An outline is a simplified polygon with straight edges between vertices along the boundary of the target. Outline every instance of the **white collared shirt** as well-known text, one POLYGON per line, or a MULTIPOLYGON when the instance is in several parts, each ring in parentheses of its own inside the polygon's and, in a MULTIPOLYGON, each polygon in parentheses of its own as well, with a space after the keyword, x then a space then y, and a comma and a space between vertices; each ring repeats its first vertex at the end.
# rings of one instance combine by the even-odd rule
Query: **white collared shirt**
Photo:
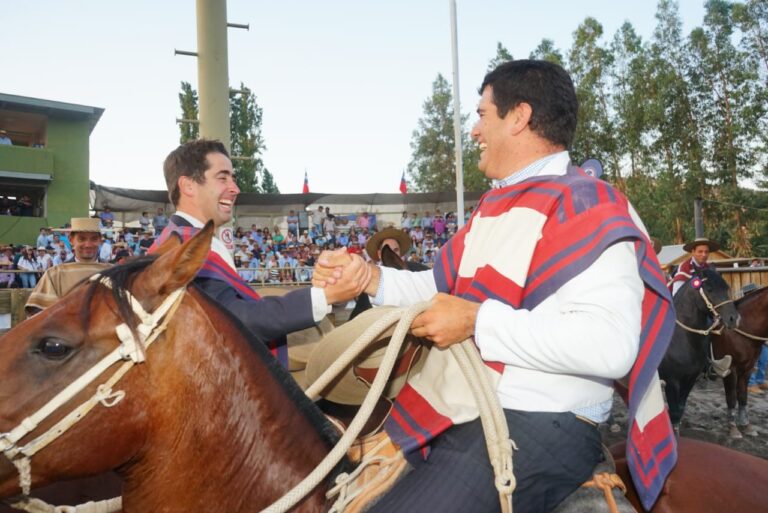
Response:
MULTIPOLYGON (((502 302, 490 299, 483 302, 477 315, 474 338, 484 360, 502 362, 505 366, 497 391, 503 408, 527 411, 576 412, 598 422, 606 420, 612 404, 613 380, 624 377, 630 370, 638 352, 644 287, 639 275, 634 247, 631 242, 619 242, 607 248, 593 264, 531 310, 516 309, 502 302)), ((437 292, 433 270, 416 273, 382 268, 379 289, 372 303, 405 306, 432 298, 437 292)), ((528 172, 524 179, 538 176, 566 174, 570 161, 567 151, 545 157, 525 168, 528 172)), ((504 180, 505 185, 522 181, 516 173, 504 180)), ((646 230, 630 208, 633 218, 641 230, 646 230)), ((502 232, 493 237, 505 237, 502 232)))

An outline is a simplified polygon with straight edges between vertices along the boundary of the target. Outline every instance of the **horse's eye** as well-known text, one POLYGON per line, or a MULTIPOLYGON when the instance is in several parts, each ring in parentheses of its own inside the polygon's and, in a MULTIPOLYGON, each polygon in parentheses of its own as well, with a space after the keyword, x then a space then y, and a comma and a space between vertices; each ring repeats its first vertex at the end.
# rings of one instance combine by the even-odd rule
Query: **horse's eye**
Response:
POLYGON ((45 338, 39 342, 35 350, 43 356, 49 359, 55 360, 59 360, 64 358, 71 352, 72 348, 64 343, 64 341, 53 338, 45 338))

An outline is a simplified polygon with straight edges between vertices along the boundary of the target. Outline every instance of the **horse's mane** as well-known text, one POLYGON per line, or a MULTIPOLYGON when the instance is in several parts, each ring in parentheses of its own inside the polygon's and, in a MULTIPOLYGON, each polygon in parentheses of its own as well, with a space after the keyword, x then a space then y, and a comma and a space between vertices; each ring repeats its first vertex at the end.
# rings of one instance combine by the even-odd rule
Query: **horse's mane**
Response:
POLYGON ((749 291, 739 298, 734 301, 734 303, 737 307, 741 305, 745 305, 749 303, 756 298, 760 296, 762 292, 764 292, 767 287, 762 287, 749 291))
MULTIPOLYGON (((306 395, 290 374, 269 351, 264 343, 256 339, 240 320, 207 295, 193 281, 191 286, 197 290, 210 306, 227 317, 232 325, 248 344, 249 348, 255 353, 275 380, 284 390, 290 399, 299 409, 329 447, 333 447, 339 439, 339 435, 319 409, 306 395)), ((129 326, 139 340, 135 331, 137 324, 133 311, 125 291, 133 276, 147 267, 157 259, 157 255, 148 255, 128 260, 127 262, 105 270, 100 275, 111 280, 112 285, 111 289, 120 319, 129 326)), ((100 286, 97 280, 89 283, 84 304, 89 306, 100 286)), ((90 324, 90 308, 82 308, 81 313, 81 320, 85 329, 90 324)))

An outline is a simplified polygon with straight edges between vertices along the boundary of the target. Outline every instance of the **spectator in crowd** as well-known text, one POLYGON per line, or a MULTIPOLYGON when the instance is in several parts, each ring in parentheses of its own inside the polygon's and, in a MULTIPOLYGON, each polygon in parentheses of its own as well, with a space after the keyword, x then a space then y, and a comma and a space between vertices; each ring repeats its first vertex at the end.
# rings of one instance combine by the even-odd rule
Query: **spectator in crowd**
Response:
POLYGON ((433 218, 433 228, 436 238, 440 240, 444 240, 445 236, 446 226, 445 218, 437 212, 433 218))
POLYGON ((99 214, 99 218, 101 222, 102 227, 109 227, 113 226, 114 220, 115 219, 114 214, 111 210, 111 207, 105 206, 103 211, 99 214))
POLYGON ((432 227, 433 220, 431 216, 429 211, 426 211, 423 217, 421 218, 420 225, 422 229, 425 233, 432 230, 433 226, 432 227))
POLYGON ((336 241, 336 243, 340 246, 348 247, 349 243, 349 236, 346 232, 342 232, 337 236, 335 237, 336 241))
POLYGON ((411 226, 411 219, 407 211, 403 211, 402 214, 400 224, 402 229, 410 230, 411 226))
POLYGON ((323 207, 318 205, 318 210, 314 213, 313 218, 313 222, 316 233, 317 237, 323 233, 323 228, 326 215, 323 207))
POLYGON ((17 269, 25 272, 20 273, 19 276, 22 284, 22 288, 34 288, 37 283, 37 273, 39 270, 39 265, 33 248, 28 246, 24 246, 21 255, 16 264, 17 269))
POLYGON ((37 253, 36 257, 38 262, 39 271, 44 272, 51 268, 53 264, 51 256, 49 255, 46 246, 41 246, 37 248, 37 253))
POLYGON ((295 235, 293 236, 298 236, 298 232, 299 218, 295 211, 291 209, 286 219, 287 221, 287 229, 288 233, 295 235))
POLYGON ((155 236, 158 236, 168 224, 170 219, 166 216, 162 207, 157 208, 157 214, 153 217, 152 222, 154 230, 155 236))
POLYGON ((28 217, 32 217, 34 214, 34 207, 31 199, 28 194, 23 194, 21 198, 17 200, 16 211, 16 215, 28 217))
POLYGON ((111 262, 112 258, 112 241, 105 233, 102 237, 102 241, 101 246, 99 253, 99 261, 106 263, 111 262))
POLYGON ((424 256, 422 260, 423 263, 428 266, 431 267, 433 266, 435 262, 434 255, 434 251, 430 249, 427 249, 424 256))
POLYGON ((9 138, 6 130, 0 130, 0 145, 11 145, 13 144, 11 139, 9 138))
POLYGON ((139 223, 141 228, 141 232, 144 232, 149 231, 149 226, 152 221, 149 215, 149 211, 143 211, 139 219, 139 223))
POLYGON ((82 280, 110 266, 98 262, 99 248, 101 237, 98 218, 72 218, 70 236, 71 234, 74 257, 74 262, 57 265, 46 271, 30 296, 25 306, 28 317, 50 306, 82 280))
POLYGON ((44 227, 40 227, 39 234, 36 240, 36 247, 46 247, 50 244, 49 233, 48 228, 44 227))
POLYGON ((3 252, 0 256, 0 288, 12 288, 15 283, 15 273, 9 272, 12 268, 13 263, 11 259, 3 252))
POLYGON ((275 226, 273 230, 272 237, 273 244, 278 248, 282 250, 284 246, 285 239, 280 230, 278 226, 275 226))
POLYGON ((150 232, 146 231, 142 233, 141 238, 138 244, 139 246, 139 255, 143 255, 147 253, 154 242, 154 238, 152 237, 150 232))
POLYGON ((335 216, 329 212, 329 208, 326 206, 326 216, 324 220, 323 227, 323 231, 326 236, 326 241, 330 237, 332 237, 334 232, 336 228, 335 220, 335 216))
POLYGON ((418 243, 422 241, 424 237, 424 233, 420 225, 418 225, 413 228, 412 228, 410 232, 410 236, 414 243, 418 243))
POLYGON ((53 266, 57 266, 61 265, 65 263, 69 260, 69 253, 63 248, 59 248, 58 245, 52 260, 53 266))
POLYGON ((466 208, 464 219, 465 224, 468 223, 474 211, 474 206, 470 206, 466 208))
POLYGON ((370 220, 368 212, 363 212, 361 215, 357 216, 357 220, 356 218, 358 228, 362 230, 371 228, 370 227, 370 220))

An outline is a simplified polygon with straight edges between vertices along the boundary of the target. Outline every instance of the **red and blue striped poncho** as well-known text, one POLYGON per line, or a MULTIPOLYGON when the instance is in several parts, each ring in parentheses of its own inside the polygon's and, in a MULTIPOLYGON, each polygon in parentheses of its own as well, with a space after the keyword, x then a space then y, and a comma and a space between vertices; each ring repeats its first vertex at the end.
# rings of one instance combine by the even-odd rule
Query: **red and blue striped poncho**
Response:
MULTIPOLYGON (((211 249, 202 267, 196 276, 200 278, 208 278, 222 281, 232 286, 245 301, 258 301, 262 298, 240 276, 220 255, 211 249)), ((147 252, 152 253, 174 233, 179 235, 184 242, 201 230, 188 224, 185 219, 173 215, 168 224, 147 252)), ((267 345, 272 353, 286 369, 288 365, 287 341, 284 336, 276 340, 269 341, 267 345)))
MULTIPOLYGON (((533 309, 567 282, 590 266, 611 245, 619 241, 633 241, 637 256, 639 274, 645 285, 639 352, 628 377, 628 387, 615 384, 628 406, 629 427, 627 450, 629 467, 643 505, 649 509, 656 500, 677 459, 676 442, 666 407, 643 400, 650 386, 658 386, 656 371, 673 334, 675 316, 670 296, 651 242, 632 220, 626 198, 607 183, 587 176, 574 167, 562 176, 538 176, 517 184, 489 191, 482 198, 469 223, 453 236, 438 255, 434 268, 437 290, 478 302, 494 298, 518 309, 533 309), (467 235, 472 231, 473 221, 479 217, 499 216, 517 208, 533 209, 547 217, 534 250, 524 284, 520 286, 489 265, 479 267, 471 277, 458 276, 467 235)), ((412 386, 406 385, 399 394, 385 427, 391 438, 407 452, 420 449, 426 454, 427 443, 455 422, 442 413, 412 386)), ((497 362, 486 362, 489 368, 501 373, 505 366, 497 362)))

